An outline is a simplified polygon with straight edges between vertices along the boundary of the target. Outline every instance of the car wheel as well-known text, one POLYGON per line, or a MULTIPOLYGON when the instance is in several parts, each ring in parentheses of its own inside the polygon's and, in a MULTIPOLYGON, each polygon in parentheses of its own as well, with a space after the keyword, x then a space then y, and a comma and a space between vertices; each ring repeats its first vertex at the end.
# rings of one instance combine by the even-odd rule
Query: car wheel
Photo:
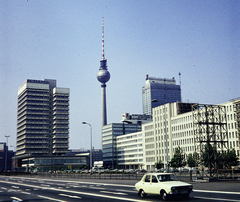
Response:
POLYGON ((161 194, 162 199, 166 201, 168 198, 167 193, 164 191, 162 191, 161 194))
POLYGON ((145 192, 143 191, 145 190, 140 190, 139 194, 140 192, 140 197, 143 198, 147 197, 146 196, 145 192))

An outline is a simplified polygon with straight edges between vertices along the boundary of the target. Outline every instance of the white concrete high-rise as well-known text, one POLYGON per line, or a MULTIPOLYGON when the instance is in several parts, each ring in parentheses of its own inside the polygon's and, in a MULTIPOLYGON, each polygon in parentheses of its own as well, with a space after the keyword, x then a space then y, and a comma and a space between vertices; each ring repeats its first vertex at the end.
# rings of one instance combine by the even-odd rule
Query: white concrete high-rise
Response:
POLYGON ((18 103, 17 126, 17 156, 26 156, 57 155, 61 155, 68 152, 69 126, 69 95, 70 91, 69 88, 62 88, 56 87, 56 80, 47 79, 41 80, 32 80, 28 79, 19 87, 18 94, 18 103))

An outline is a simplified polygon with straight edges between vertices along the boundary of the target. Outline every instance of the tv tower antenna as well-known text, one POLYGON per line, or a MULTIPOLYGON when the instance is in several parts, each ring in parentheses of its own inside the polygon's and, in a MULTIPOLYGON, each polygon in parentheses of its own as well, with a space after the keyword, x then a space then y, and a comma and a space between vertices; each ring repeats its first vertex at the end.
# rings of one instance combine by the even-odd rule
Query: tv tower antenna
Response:
POLYGON ((104 19, 102 16, 102 60, 106 59, 105 58, 104 53, 104 19))

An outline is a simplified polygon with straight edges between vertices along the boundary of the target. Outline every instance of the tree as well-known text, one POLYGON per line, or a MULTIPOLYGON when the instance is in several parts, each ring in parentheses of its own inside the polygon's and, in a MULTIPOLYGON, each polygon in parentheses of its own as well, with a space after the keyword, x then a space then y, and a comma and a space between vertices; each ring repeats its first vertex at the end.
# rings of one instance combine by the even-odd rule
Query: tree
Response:
POLYGON ((194 167, 199 164, 199 154, 195 152, 193 153, 194 154, 190 153, 187 158, 187 163, 189 167, 194 167))
POLYGON ((211 171, 212 167, 214 167, 216 163, 216 161, 215 154, 217 153, 216 149, 210 144, 206 144, 205 146, 205 150, 202 153, 202 158, 204 166, 209 168, 211 171))
POLYGON ((178 148, 175 149, 175 152, 173 157, 169 163, 171 168, 172 167, 175 168, 185 166, 186 164, 184 155, 183 151, 180 147, 179 145, 178 148))
POLYGON ((231 166, 235 166, 238 165, 238 158, 236 154, 235 149, 231 149, 233 150, 229 150, 225 153, 224 154, 223 159, 225 163, 225 165, 227 168, 231 168, 231 166))
POLYGON ((160 160, 158 160, 160 161, 155 163, 155 167, 156 169, 160 169, 164 167, 164 163, 160 160))

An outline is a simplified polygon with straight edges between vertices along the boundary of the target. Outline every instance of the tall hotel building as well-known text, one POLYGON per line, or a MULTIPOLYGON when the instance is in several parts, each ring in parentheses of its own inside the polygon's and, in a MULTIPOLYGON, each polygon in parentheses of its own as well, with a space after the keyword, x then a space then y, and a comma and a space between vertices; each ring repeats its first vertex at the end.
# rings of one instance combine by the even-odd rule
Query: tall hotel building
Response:
POLYGON ((17 149, 16 156, 20 157, 50 155, 55 156, 64 154, 68 152, 69 124, 69 88, 62 88, 56 87, 56 80, 45 79, 43 80, 32 80, 28 79, 19 87, 18 94, 18 103, 17 126, 17 149))
POLYGON ((143 114, 150 115, 152 114, 152 108, 168 103, 181 102, 181 90, 180 85, 176 85, 176 82, 174 78, 170 79, 162 78, 148 77, 148 74, 146 77, 146 82, 145 86, 142 87, 142 92, 143 110, 143 114))

